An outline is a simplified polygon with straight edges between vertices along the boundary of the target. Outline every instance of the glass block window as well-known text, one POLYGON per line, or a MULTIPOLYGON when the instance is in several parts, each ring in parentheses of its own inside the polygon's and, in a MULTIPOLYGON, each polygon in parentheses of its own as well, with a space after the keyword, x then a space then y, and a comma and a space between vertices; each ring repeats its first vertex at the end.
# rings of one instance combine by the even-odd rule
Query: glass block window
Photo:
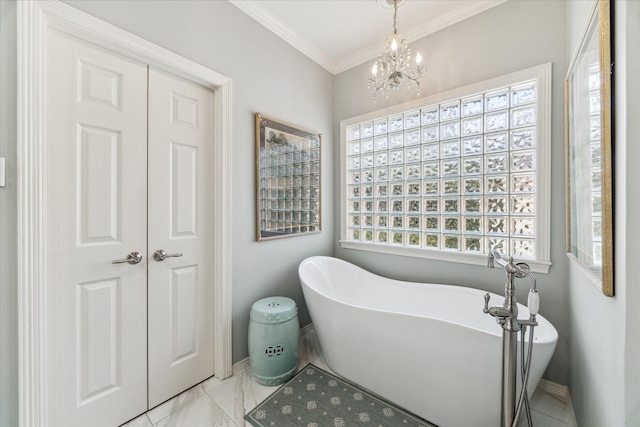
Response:
POLYGON ((540 174, 549 172, 540 168, 541 128, 540 83, 538 77, 529 77, 469 91, 459 91, 452 97, 439 96, 438 102, 413 103, 406 109, 369 115, 362 120, 343 121, 343 186, 346 191, 342 241, 456 254, 486 255, 490 248, 497 246, 502 253, 520 259, 538 260, 537 244, 540 238, 539 189, 540 174))

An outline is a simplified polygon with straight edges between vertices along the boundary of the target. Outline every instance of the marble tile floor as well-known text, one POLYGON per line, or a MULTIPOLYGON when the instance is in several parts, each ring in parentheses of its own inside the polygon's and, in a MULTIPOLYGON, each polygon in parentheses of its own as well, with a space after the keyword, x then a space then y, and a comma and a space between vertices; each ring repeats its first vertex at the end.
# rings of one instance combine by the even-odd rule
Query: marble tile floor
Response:
MULTIPOLYGON (((259 385, 252 377, 249 369, 245 369, 235 375, 222 381, 216 378, 210 378, 122 426, 123 427, 198 427, 203 426, 252 427, 243 416, 278 388, 259 385)), ((538 389, 530 399, 534 427, 569 427, 569 409, 565 403, 538 389)), ((312 363, 321 368, 330 371, 322 356, 315 332, 312 328, 308 328, 301 337, 299 349, 299 368, 305 367, 307 363, 312 363)), ((527 427, 526 419, 522 419, 517 427, 527 427)))

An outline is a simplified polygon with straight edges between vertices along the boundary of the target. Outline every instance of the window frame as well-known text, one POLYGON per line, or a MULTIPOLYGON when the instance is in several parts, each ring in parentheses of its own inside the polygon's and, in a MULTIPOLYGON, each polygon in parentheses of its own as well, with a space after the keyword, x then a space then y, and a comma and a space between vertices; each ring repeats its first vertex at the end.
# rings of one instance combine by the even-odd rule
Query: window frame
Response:
POLYGON ((340 121, 340 244, 343 249, 359 250, 474 265, 486 265, 486 254, 478 254, 432 249, 380 244, 347 240, 348 232, 348 154, 347 127, 358 123, 377 120, 389 116, 406 113, 423 107, 469 97, 506 86, 510 86, 527 81, 535 80, 537 85, 536 114, 536 126, 537 140, 535 149, 536 157, 536 210, 534 215, 536 220, 535 241, 535 259, 525 259, 533 272, 547 274, 551 265, 550 256, 550 226, 551 134, 552 63, 546 63, 541 65, 418 99, 340 121))

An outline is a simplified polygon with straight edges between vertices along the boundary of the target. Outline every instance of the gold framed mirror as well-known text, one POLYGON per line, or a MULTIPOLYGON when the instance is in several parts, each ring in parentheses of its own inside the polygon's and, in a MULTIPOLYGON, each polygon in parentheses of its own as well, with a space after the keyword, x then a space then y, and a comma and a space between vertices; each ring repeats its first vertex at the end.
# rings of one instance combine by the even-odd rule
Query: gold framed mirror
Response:
POLYGON ((606 296, 614 296, 614 233, 613 214, 614 202, 612 161, 613 155, 612 110, 612 79, 611 0, 596 0, 568 71, 565 83, 566 103, 567 243, 567 254, 582 267, 606 296))
POLYGON ((256 200, 257 212, 256 237, 259 241, 321 232, 321 145, 322 135, 256 112, 255 116, 256 130, 256 200))

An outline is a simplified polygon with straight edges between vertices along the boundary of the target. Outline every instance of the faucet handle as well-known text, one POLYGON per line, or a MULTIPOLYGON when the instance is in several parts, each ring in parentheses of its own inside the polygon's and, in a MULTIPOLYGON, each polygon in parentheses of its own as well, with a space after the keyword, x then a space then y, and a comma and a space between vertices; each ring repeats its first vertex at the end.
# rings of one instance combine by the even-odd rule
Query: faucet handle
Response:
POLYGON ((483 312, 485 313, 489 313, 490 311, 488 307, 490 299, 490 294, 488 293, 487 292, 484 296, 484 305, 483 312))
POLYGON ((495 268, 494 260, 494 256, 492 252, 490 252, 487 259, 487 267, 490 268, 495 268))
POLYGON ((523 262, 520 262, 515 264, 518 270, 516 272, 516 277, 521 278, 523 278, 529 275, 530 275, 530 269, 529 265, 523 262))

